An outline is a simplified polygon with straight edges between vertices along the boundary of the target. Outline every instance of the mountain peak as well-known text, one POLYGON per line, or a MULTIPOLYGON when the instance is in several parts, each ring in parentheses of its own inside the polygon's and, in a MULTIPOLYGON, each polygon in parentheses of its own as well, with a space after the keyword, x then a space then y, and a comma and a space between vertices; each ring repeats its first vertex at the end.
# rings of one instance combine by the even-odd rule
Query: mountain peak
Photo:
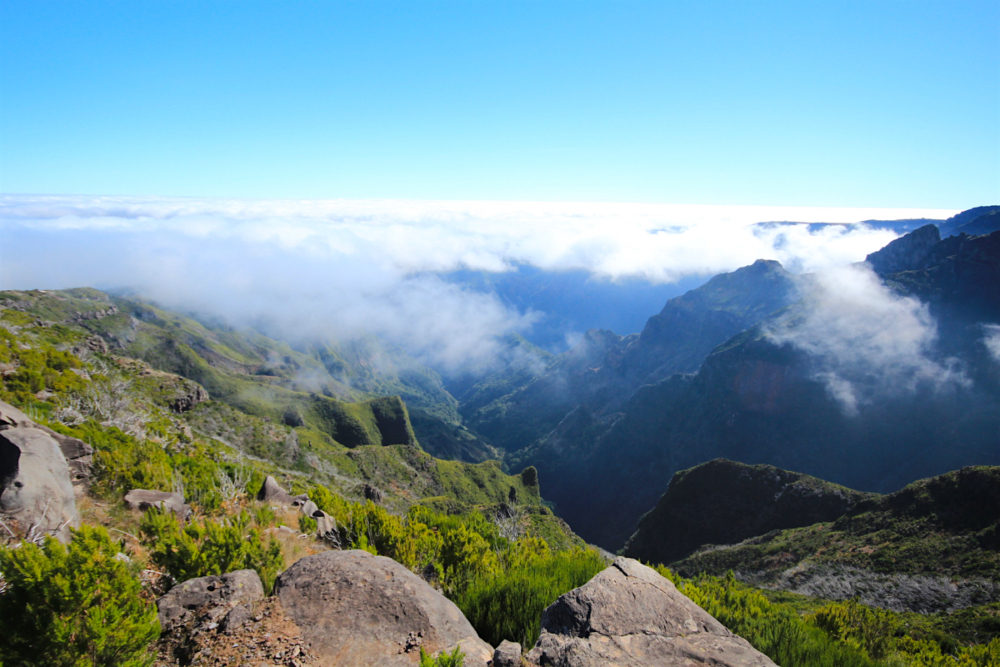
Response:
POLYGON ((932 249, 941 239, 939 229, 934 224, 927 224, 891 242, 880 250, 869 254, 865 260, 876 273, 883 276, 902 271, 921 269, 932 249))

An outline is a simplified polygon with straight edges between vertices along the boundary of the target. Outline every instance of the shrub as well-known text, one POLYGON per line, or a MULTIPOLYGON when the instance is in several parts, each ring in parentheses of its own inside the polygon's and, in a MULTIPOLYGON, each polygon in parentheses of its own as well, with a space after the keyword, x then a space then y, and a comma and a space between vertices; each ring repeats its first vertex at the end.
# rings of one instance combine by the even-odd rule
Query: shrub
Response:
POLYGON ((585 583, 607 565, 602 556, 594 550, 580 548, 551 554, 542 542, 530 538, 514 544, 504 556, 504 567, 473 576, 465 589, 453 598, 482 638, 495 647, 504 639, 518 642, 523 646, 532 647, 540 633, 540 622, 542 611, 564 593, 585 583))
POLYGON ((130 563, 119 556, 119 548, 103 528, 84 526, 75 531, 68 547, 49 537, 42 546, 26 542, 15 548, 0 548, 0 567, 7 586, 0 598, 0 615, 4 626, 0 638, 0 662, 12 665, 32 664, 52 666, 114 665, 131 666, 150 665, 153 658, 148 649, 159 633, 156 607, 141 597, 141 586, 130 563))
POLYGON ((464 663, 464 655, 458 646, 450 653, 442 652, 436 657, 432 657, 426 653, 422 647, 420 650, 420 660, 419 667, 462 667, 464 663))
POLYGON ((170 575, 180 581, 203 576, 222 574, 241 569, 253 569, 257 571, 267 592, 272 589, 276 576, 283 566, 280 544, 272 538, 265 540, 258 528, 250 526, 250 517, 246 512, 220 521, 193 521, 182 527, 178 519, 172 514, 157 510, 149 510, 144 516, 140 529, 151 550, 150 555, 153 561, 167 570, 170 575))

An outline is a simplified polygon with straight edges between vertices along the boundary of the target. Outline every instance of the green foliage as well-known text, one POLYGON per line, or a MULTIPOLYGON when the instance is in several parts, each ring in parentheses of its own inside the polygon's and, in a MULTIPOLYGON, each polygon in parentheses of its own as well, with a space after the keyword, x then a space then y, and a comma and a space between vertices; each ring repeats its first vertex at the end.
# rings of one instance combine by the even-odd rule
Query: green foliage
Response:
POLYGON ((534 538, 517 541, 503 554, 500 566, 472 577, 465 588, 455 596, 454 600, 484 640, 495 646, 505 639, 518 642, 523 646, 532 646, 539 636, 542 611, 564 593, 585 583, 606 566, 603 557, 592 549, 579 548, 563 552, 551 553, 545 543, 534 538))
POLYGON ((436 657, 432 657, 426 653, 422 647, 420 650, 420 667, 462 667, 464 663, 464 655, 457 645, 451 653, 447 653, 443 651, 436 657))
POLYGON ((141 586, 130 563, 119 557, 119 548, 101 527, 83 526, 74 532, 68 547, 49 537, 42 546, 26 542, 15 548, 0 548, 0 568, 8 588, 0 596, 0 616, 3 620, 3 631, 0 635, 0 663, 19 665, 73 666, 98 665, 139 667, 153 663, 148 648, 160 633, 156 607, 141 597, 141 586))
POLYGON ((807 618, 811 623, 833 637, 848 645, 862 650, 874 659, 884 658, 889 651, 891 640, 901 627, 898 617, 888 612, 865 606, 856 601, 829 604, 807 618))
POLYGON ((954 637, 934 627, 927 617, 915 614, 903 614, 868 607, 855 601, 829 602, 818 607, 803 600, 772 601, 761 592, 735 580, 731 572, 724 577, 703 575, 687 581, 659 565, 656 570, 676 583, 678 589, 732 630, 781 665, 825 666, 946 667, 983 667, 1000 664, 1000 637, 986 643, 965 646, 954 637), (814 611, 802 616, 796 607, 812 606, 814 611))
POLYGON ((0 398, 18 403, 30 400, 34 394, 43 390, 58 393, 81 389, 84 385, 84 379, 73 371, 82 365, 79 359, 71 353, 58 349, 49 343, 39 343, 29 346, 19 342, 15 336, 0 326, 0 363, 14 365, 13 370, 3 374, 3 382, 0 386, 0 398))
POLYGON ((219 521, 208 519, 193 521, 183 526, 173 514, 157 510, 150 510, 144 515, 140 529, 145 543, 149 546, 151 559, 179 581, 210 575, 218 575, 242 569, 257 570, 266 591, 270 591, 283 564, 280 546, 273 538, 266 539, 258 527, 252 526, 249 514, 245 512, 219 521))

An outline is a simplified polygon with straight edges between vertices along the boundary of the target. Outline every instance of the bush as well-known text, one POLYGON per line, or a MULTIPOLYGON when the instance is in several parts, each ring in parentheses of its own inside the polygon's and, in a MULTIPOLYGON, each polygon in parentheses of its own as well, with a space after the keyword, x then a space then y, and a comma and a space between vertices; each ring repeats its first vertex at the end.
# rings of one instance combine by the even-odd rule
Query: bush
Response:
POLYGON ((42 546, 26 543, 14 548, 0 548, 0 569, 6 582, 6 591, 0 594, 0 616, 3 620, 3 631, 0 635, 0 662, 12 665, 34 664, 51 666, 118 665, 131 667, 151 664, 153 658, 148 649, 159 633, 156 607, 141 597, 141 586, 130 563, 119 556, 119 546, 113 542, 103 528, 84 526, 75 531, 68 547, 49 537, 42 546))
POLYGON ((464 655, 458 646, 450 653, 442 652, 435 658, 427 654, 423 648, 420 649, 420 660, 419 667, 463 667, 464 661, 464 655))
POLYGON ((540 633, 541 612, 561 595, 585 583, 607 566, 603 558, 596 550, 580 548, 551 554, 543 542, 529 538, 514 543, 505 555, 503 567, 473 577, 465 589, 453 598, 482 639, 495 646, 505 639, 517 642, 526 647, 533 646, 540 633))
POLYGON ((179 581, 210 575, 218 575, 241 569, 253 569, 258 572, 266 592, 270 592, 277 575, 284 563, 279 543, 272 538, 265 540, 258 528, 250 526, 250 516, 245 512, 221 521, 193 521, 182 527, 178 519, 172 514, 157 510, 150 510, 144 515, 140 529, 145 540, 150 547, 150 555, 153 561, 167 570, 170 575, 179 581))

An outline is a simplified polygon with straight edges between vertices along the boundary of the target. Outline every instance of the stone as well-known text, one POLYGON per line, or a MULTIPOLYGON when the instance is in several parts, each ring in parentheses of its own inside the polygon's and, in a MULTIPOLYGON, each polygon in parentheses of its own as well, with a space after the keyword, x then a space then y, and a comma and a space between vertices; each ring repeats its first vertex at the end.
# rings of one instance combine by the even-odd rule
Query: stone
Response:
POLYGON ((34 425, 34 423, 29 419, 25 413, 6 402, 0 401, 0 429, 3 429, 16 426, 21 426, 34 425))
POLYGON ((542 631, 538 641, 526 657, 530 662, 558 667, 594 667, 613 664, 625 667, 644 667, 648 665, 712 665, 718 667, 761 667, 775 665, 772 661, 679 592, 673 584, 650 568, 632 559, 617 558, 612 565, 598 574, 583 586, 566 593, 544 611, 542 618, 542 631))
POLYGON ((287 615, 297 624, 320 663, 346 667, 367 665, 406 666, 419 664, 420 647, 432 655, 459 647, 465 655, 465 667, 484 667, 493 656, 493 649, 479 637, 457 606, 399 563, 358 550, 345 551, 329 551, 303 558, 279 576, 275 586, 275 593, 287 615))
POLYGON ((319 510, 318 506, 311 500, 308 500, 300 506, 300 513, 306 516, 313 517, 319 510))
POLYGON ((253 617, 253 613, 250 607, 245 604, 239 604, 231 609, 225 616, 219 626, 219 629, 226 634, 233 634, 242 626, 249 622, 253 617))
POLYGON ((170 408, 175 412, 180 413, 187 412, 199 404, 208 401, 210 397, 207 391, 201 385, 186 379, 181 379, 180 385, 177 390, 177 394, 170 400, 170 408))
MULTIPOLYGON (((163 634, 182 628, 190 629, 191 625, 206 625, 220 622, 235 608, 240 605, 248 606, 265 598, 263 586, 257 572, 248 568, 221 575, 215 575, 191 579, 175 586, 157 601, 158 614, 163 634)), ((249 618, 249 610, 242 623, 249 618)))
POLYGON ((291 506, 300 506, 304 504, 309 500, 307 494, 302 494, 293 496, 283 489, 277 482, 273 476, 268 475, 265 479, 257 495, 257 499, 260 501, 291 506))
POLYGON ((340 549, 342 546, 340 536, 335 518, 321 510, 316 510, 311 516, 316 519, 317 523, 316 538, 326 542, 335 548, 340 549))
POLYGON ((491 667, 521 667, 522 661, 522 650, 520 644, 504 639, 494 652, 492 660, 491 667))
POLYGON ((2 421, 5 427, 0 433, 0 513, 15 523, 22 535, 30 537, 39 534, 50 534, 62 541, 69 541, 71 528, 78 525, 79 521, 69 468, 57 441, 47 432, 33 423, 11 406, 4 404, 2 421))
POLYGON ((161 509, 172 512, 182 518, 186 518, 192 513, 189 505, 185 504, 183 496, 177 493, 140 489, 132 489, 125 496, 124 500, 127 507, 131 509, 143 511, 153 508, 161 509))
POLYGON ((363 487, 363 495, 365 499, 377 504, 382 502, 384 494, 380 489, 366 482, 363 487))

